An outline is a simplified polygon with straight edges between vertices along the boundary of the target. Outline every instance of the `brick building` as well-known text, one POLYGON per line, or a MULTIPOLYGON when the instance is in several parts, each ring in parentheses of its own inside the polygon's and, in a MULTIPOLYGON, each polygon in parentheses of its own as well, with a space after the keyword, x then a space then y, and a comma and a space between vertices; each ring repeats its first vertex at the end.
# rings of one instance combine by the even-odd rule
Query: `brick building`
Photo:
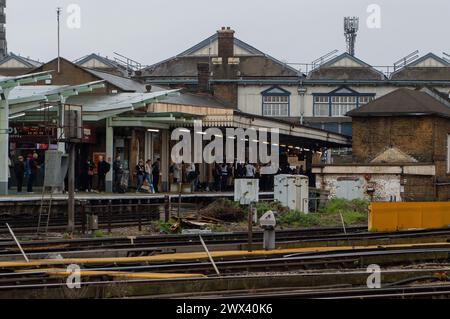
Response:
POLYGON ((353 118, 353 164, 345 165, 334 165, 323 167, 316 167, 314 171, 320 175, 318 179, 318 186, 331 189, 334 194, 350 194, 349 197, 365 197, 375 195, 375 199, 382 200, 450 200, 450 103, 447 97, 432 89, 413 90, 405 89, 399 89, 347 114, 353 118))

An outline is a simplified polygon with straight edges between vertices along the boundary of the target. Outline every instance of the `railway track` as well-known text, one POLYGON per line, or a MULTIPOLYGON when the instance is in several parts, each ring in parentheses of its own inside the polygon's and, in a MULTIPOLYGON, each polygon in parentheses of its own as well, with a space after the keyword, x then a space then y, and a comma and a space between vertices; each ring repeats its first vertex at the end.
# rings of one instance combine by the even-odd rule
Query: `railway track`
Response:
MULTIPOLYGON (((181 251, 203 251, 198 235, 157 235, 153 236, 94 238, 66 240, 32 241, 22 241, 22 248, 33 258, 44 258, 50 253, 75 256, 81 256, 89 253, 94 256, 98 254, 107 256, 108 253, 118 256, 119 252, 123 256, 140 256, 163 252, 167 253, 181 251)), ((348 228, 347 234, 342 234, 342 230, 338 228, 326 228, 302 230, 282 230, 277 232, 277 240, 278 246, 301 247, 325 246, 329 245, 342 246, 397 243, 447 241, 450 237, 450 229, 434 230, 419 230, 396 233, 367 233, 363 227, 348 228)), ((235 247, 234 249, 246 249, 248 236, 247 232, 238 232, 234 233, 204 234, 201 236, 211 250, 223 250, 230 247, 235 247)), ((0 241, 0 260, 22 258, 16 245, 11 239, 0 241)), ((261 246, 264 233, 260 231, 253 234, 255 249, 261 246)))
MULTIPOLYGON (((233 292, 229 293, 221 292, 202 297, 196 296, 197 299, 238 299, 242 300, 257 299, 330 299, 361 299, 410 299, 437 298, 441 299, 450 297, 450 284, 443 284, 439 285, 427 285, 405 286, 388 288, 370 289, 366 287, 352 288, 339 288, 291 290, 270 290, 233 292)), ((150 296, 147 298, 154 298, 150 296)))
MULTIPOLYGON (((279 284, 276 280, 270 285, 261 287, 261 281, 264 277, 249 279, 254 288, 250 294, 238 289, 214 290, 213 282, 217 279, 214 269, 206 256, 183 260, 173 260, 170 254, 180 248, 190 248, 202 251, 198 235, 167 235, 86 239, 37 241, 24 241, 22 245, 25 251, 33 259, 49 258, 49 254, 57 255, 54 265, 50 262, 39 266, 25 264, 11 268, 0 267, 0 296, 29 295, 38 297, 42 292, 48 290, 51 297, 55 297, 61 294, 64 278, 49 274, 47 269, 63 267, 68 263, 80 264, 84 271, 92 271, 86 277, 88 284, 85 289, 99 294, 98 289, 109 290, 111 286, 139 287, 145 291, 155 286, 161 287, 173 281, 161 280, 111 280, 118 274, 128 273, 132 276, 146 276, 153 274, 171 275, 178 274, 188 276, 199 274, 208 278, 193 278, 186 281, 174 281, 173 286, 183 283, 178 289, 190 291, 185 297, 191 297, 196 288, 185 288, 206 285, 207 294, 195 297, 214 298, 241 298, 240 292, 247 298, 375 298, 390 297, 395 298, 402 295, 401 287, 391 287, 387 290, 368 291, 359 287, 361 280, 352 283, 338 282, 332 288, 327 282, 335 282, 345 271, 362 269, 373 262, 383 267, 395 267, 420 263, 433 263, 437 265, 448 262, 450 258, 450 245, 446 242, 450 235, 450 229, 430 230, 415 230, 396 233, 367 233, 361 226, 347 229, 348 234, 342 234, 341 228, 330 228, 299 230, 284 230, 277 233, 278 242, 288 245, 296 244, 302 247, 319 247, 314 245, 318 243, 325 243, 329 246, 340 241, 342 247, 331 247, 318 250, 314 248, 305 248, 293 253, 275 251, 267 255, 222 256, 214 248, 226 245, 246 245, 248 233, 202 234, 203 239, 214 252, 219 254, 214 257, 215 262, 222 275, 220 279, 229 281, 239 289, 240 285, 232 280, 239 277, 246 283, 247 274, 259 272, 265 274, 286 273, 296 273, 304 275, 301 283, 307 282, 308 291, 300 283, 292 288, 287 280, 279 284), (120 251, 138 259, 109 258, 104 261, 98 258, 84 265, 84 259, 74 260, 66 259, 65 254, 84 256, 88 254, 98 257, 103 251, 117 257, 120 251), (424 243, 413 245, 379 245, 397 240, 406 242, 416 240, 424 243), (340 275, 334 274, 322 274, 313 280, 315 274, 307 275, 312 271, 327 271, 331 269, 338 270, 340 275), (367 247, 353 247, 356 242, 372 242, 377 244, 367 247), (154 254, 161 256, 160 261, 151 261, 154 254), (313 282, 324 281, 323 285, 314 288, 313 282), (439 243, 432 243, 435 238, 440 238, 439 243), (330 289, 318 289, 326 285, 330 289), (270 287, 276 287, 277 291, 271 291, 270 287), (289 289, 281 289, 287 284, 289 289)), ((0 244, 0 260, 18 260, 22 258, 15 245, 11 240, 2 240, 0 244)), ((436 290, 404 290, 412 298, 446 296, 446 289, 436 290)), ((255 244, 261 244, 263 232, 255 232, 254 236, 255 244)), ((145 294, 138 296, 132 295, 123 297, 158 297, 152 293, 145 294)), ((440 269, 434 268, 429 271, 441 271, 450 274, 450 267, 440 269)), ((76 298, 91 298, 87 294, 76 298)), ((407 276, 414 278, 413 273, 407 276)))
MULTIPOLYGON (((191 298, 200 299, 234 299, 247 300, 264 298, 315 299, 362 299, 385 298, 445 298, 450 296, 450 285, 449 280, 450 266, 432 267, 428 266, 411 269, 387 269, 383 279, 382 287, 378 289, 370 289, 365 286, 367 275, 364 268, 355 271, 341 270, 329 270, 322 272, 304 272, 296 274, 285 275, 273 274, 225 275, 220 278, 211 277, 205 278, 156 279, 148 280, 111 280, 112 276, 103 271, 101 275, 93 275, 83 280, 81 289, 74 291, 67 288, 65 284, 65 278, 47 276, 44 270, 38 270, 24 274, 13 273, 5 274, 0 274, 0 297, 14 298, 18 296, 27 296, 31 298, 56 298, 67 297, 70 292, 72 298, 140 298, 153 299, 166 298, 187 299, 191 298)), ((143 270, 135 269, 136 274, 143 270)))

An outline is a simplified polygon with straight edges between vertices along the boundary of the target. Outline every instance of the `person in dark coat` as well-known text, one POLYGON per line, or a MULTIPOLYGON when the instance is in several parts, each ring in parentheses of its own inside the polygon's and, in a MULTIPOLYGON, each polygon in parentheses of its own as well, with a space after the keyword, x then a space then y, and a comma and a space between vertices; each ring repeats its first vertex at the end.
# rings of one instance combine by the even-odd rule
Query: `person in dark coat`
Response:
POLYGON ((113 191, 115 192, 119 192, 121 180, 123 176, 123 170, 124 172, 123 163, 120 156, 117 156, 116 159, 113 164, 114 182, 114 187, 113 191))
POLYGON ((23 185, 25 174, 25 168, 24 157, 22 156, 18 156, 18 158, 16 162, 14 164, 14 171, 17 183, 17 192, 20 193, 22 192, 23 185))
POLYGON ((86 190, 87 192, 91 192, 93 188, 93 178, 95 169, 95 165, 91 160, 89 157, 85 164, 85 169, 86 179, 85 177, 86 183, 86 190))
POLYGON ((36 156, 37 155, 29 154, 28 158, 25 163, 25 174, 28 178, 27 183, 27 192, 29 193, 33 193, 33 186, 38 173, 39 167, 36 160, 36 156))
POLYGON ((106 176, 109 172, 111 168, 111 165, 107 162, 105 161, 103 156, 99 156, 98 169, 98 191, 100 192, 104 192, 106 187, 106 176))
POLYGON ((136 166, 137 184, 137 191, 135 192, 140 192, 144 183, 145 177, 145 165, 143 160, 140 160, 138 164, 136 166))
POLYGON ((159 188, 160 170, 160 159, 157 159, 155 163, 154 163, 152 167, 153 185, 156 194, 157 193, 159 192, 159 188))

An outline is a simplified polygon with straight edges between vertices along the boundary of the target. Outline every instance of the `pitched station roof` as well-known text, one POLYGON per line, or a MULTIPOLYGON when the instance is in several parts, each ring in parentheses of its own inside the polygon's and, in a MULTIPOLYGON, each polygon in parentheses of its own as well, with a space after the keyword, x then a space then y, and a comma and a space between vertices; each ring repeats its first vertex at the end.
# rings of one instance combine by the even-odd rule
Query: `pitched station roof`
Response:
POLYGON ((449 107, 436 99, 426 92, 401 88, 369 103, 359 108, 347 113, 347 116, 356 117, 396 116, 416 116, 435 115, 443 117, 450 117, 450 107, 449 107))
POLYGON ((386 78, 384 74, 361 60, 347 53, 344 53, 327 62, 310 72, 308 79, 315 80, 385 80, 386 78))
POLYGON ((439 57, 433 53, 429 53, 424 56, 408 64, 402 68, 398 70, 391 75, 391 80, 422 80, 445 81, 450 81, 450 63, 444 59, 439 57))
MULTIPOLYGON (((142 77, 161 78, 188 79, 197 78, 198 73, 197 66, 198 63, 208 63, 211 57, 217 57, 218 45, 218 35, 217 33, 175 56, 152 65, 145 68, 140 71, 142 77)), ((239 69, 241 77, 297 77, 301 74, 297 70, 244 42, 234 37, 234 55, 240 59, 239 69)))

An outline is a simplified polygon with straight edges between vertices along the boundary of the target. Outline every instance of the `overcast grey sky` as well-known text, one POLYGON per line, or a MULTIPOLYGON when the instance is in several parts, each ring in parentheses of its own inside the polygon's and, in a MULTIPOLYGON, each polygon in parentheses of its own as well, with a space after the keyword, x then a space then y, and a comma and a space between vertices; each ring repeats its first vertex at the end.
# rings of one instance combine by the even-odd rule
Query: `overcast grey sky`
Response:
POLYGON ((442 52, 450 52, 449 32, 450 28, 450 1, 446 0, 278 0, 274 1, 260 0, 102 0, 7 0, 7 38, 10 51, 44 61, 56 57, 56 6, 66 9, 69 4, 78 4, 81 9, 81 29, 69 29, 64 21, 62 31, 62 55, 70 59, 78 58, 92 52, 110 56, 115 51, 131 57, 144 64, 151 64, 179 53, 211 35, 221 26, 230 26, 236 30, 236 37, 281 60, 289 62, 309 62, 335 48, 345 52, 345 42, 343 34, 343 16, 356 15, 361 18, 361 29, 358 36, 356 56, 373 65, 389 65, 405 55, 417 49, 423 54, 432 51, 442 57, 442 52), (370 29, 366 27, 367 7, 371 4, 378 4, 381 8, 381 29, 370 29))

